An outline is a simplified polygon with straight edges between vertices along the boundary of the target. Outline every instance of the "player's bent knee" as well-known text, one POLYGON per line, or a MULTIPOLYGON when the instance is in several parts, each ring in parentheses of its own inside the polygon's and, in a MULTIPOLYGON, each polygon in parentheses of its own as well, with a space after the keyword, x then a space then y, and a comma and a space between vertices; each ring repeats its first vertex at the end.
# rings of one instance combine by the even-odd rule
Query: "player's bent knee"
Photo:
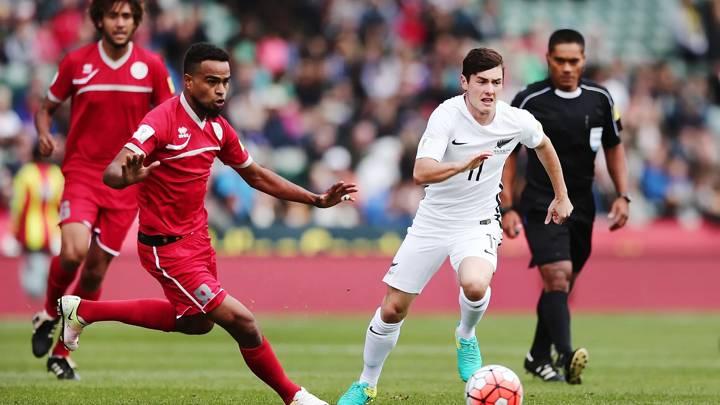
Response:
POLYGON ((565 278, 554 278, 548 282, 545 283, 547 291, 562 291, 567 292, 570 285, 569 281, 565 278))
POLYGON ((486 293, 489 286, 489 283, 482 281, 472 281, 474 282, 469 282, 462 286, 464 295, 468 300, 473 301, 478 301, 484 298, 486 293))
POLYGON ((241 314, 233 314, 231 321, 231 328, 246 337, 260 336, 260 329, 254 317, 250 314, 241 314))
POLYGON ((61 266, 65 269, 75 269, 79 267, 84 260, 86 256, 86 252, 78 249, 69 248, 62 250, 60 254, 60 258, 61 266))
POLYGON ((403 320, 407 315, 408 309, 398 303, 387 302, 382 305, 381 311, 381 318, 383 322, 390 323, 397 323, 403 320))
POLYGON ((241 347, 247 348, 250 347, 255 347, 261 344, 263 339, 259 326, 255 321, 250 323, 245 323, 236 328, 234 332, 231 332, 231 334, 241 347))
POLYGON ((570 281, 572 277, 572 267, 561 264, 551 264, 549 265, 542 266, 541 271, 545 289, 548 291, 568 291, 570 285, 570 281))

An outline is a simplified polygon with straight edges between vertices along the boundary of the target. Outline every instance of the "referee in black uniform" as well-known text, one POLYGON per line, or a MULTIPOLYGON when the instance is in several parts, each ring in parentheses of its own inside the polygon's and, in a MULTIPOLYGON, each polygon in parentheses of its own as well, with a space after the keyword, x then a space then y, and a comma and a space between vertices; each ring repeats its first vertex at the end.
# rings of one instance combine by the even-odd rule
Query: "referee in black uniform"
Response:
POLYGON ((544 131, 551 140, 559 155, 570 198, 576 209, 564 225, 544 224, 545 209, 554 196, 551 183, 535 153, 528 150, 526 175, 527 181, 519 202, 512 201, 517 149, 507 161, 503 175, 502 214, 503 229, 510 238, 517 237, 523 227, 532 255, 530 266, 539 268, 544 286, 537 305, 537 324, 533 343, 524 363, 524 369, 546 381, 565 381, 571 384, 581 384, 581 375, 588 361, 588 351, 584 348, 573 349, 571 342, 568 295, 591 251, 591 236, 595 211, 592 187, 596 152, 602 146, 606 157, 607 169, 618 193, 608 216, 611 222, 610 229, 617 230, 624 226, 628 217, 630 198, 627 193, 627 172, 624 148, 619 137, 621 126, 619 114, 608 91, 598 84, 581 78, 585 63, 583 36, 578 31, 564 29, 553 32, 549 40, 547 59, 549 78, 532 84, 517 94, 512 103, 514 107, 526 109, 543 125, 544 131), (552 362, 551 351, 552 344, 558 354, 556 361, 552 362))

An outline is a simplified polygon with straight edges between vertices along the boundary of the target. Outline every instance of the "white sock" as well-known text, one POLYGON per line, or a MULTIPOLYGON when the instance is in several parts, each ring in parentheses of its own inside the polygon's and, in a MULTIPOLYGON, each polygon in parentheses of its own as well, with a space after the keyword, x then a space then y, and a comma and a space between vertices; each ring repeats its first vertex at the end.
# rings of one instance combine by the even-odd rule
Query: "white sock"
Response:
POLYGON ((462 288, 460 288, 459 300, 461 317, 460 322, 456 330, 458 336, 465 339, 470 339, 475 336, 475 327, 482 318, 489 304, 491 296, 491 288, 488 287, 484 297, 478 301, 470 301, 465 295, 462 288))
POLYGON ((403 321, 393 324, 383 322, 380 315, 382 309, 378 308, 374 316, 370 322, 366 335, 364 350, 364 368, 359 380, 360 382, 367 383, 372 387, 376 386, 382 370, 383 365, 390 352, 396 344, 399 337, 400 331, 403 321))

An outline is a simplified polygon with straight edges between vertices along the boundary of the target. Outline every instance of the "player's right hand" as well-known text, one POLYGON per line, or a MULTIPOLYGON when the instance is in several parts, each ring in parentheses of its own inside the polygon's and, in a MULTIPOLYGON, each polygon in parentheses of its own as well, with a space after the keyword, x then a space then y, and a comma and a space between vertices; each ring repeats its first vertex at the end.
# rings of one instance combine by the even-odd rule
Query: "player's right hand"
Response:
POLYGON ((160 165, 160 161, 156 161, 146 167, 143 164, 145 156, 141 154, 137 154, 133 153, 126 156, 126 160, 122 165, 122 175, 123 179, 127 185, 135 184, 144 180, 150 173, 153 169, 160 165))
POLYGON ((39 148, 41 155, 46 157, 51 155, 55 149, 57 144, 55 140, 52 135, 48 134, 40 134, 38 138, 39 148))
POLYGON ((477 155, 473 157, 464 163, 460 168, 459 172, 463 172, 474 169, 480 166, 486 160, 493 155, 493 151, 482 151, 477 155))
POLYGON ((547 216, 544 223, 548 225, 551 221, 557 224, 563 224, 570 216, 574 208, 572 204, 567 196, 559 197, 556 196, 550 204, 548 208, 547 216))
POLYGON ((514 239, 519 235, 523 228, 522 221, 518 212, 513 209, 511 209, 502 215, 502 228, 504 232, 509 238, 514 239))

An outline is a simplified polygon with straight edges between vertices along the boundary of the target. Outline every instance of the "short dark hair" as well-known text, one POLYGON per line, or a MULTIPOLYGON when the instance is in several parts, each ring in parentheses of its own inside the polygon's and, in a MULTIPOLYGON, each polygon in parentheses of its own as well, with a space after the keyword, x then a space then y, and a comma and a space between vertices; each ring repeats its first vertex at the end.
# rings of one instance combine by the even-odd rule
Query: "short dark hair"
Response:
POLYGON ((130 6, 134 21, 136 27, 139 26, 142 20, 144 11, 143 6, 143 0, 92 0, 89 7, 89 15, 97 31, 101 31, 99 25, 105 13, 110 11, 116 3, 128 3, 130 6))
POLYGON ((210 43, 201 42, 199 43, 192 44, 186 52, 184 57, 183 66, 183 70, 185 74, 192 74, 195 70, 203 61, 208 60, 227 62, 231 61, 230 60, 229 54, 224 50, 210 43))
POLYGON ((555 46, 559 44, 570 43, 574 43, 579 44, 584 52, 585 46, 585 41, 583 35, 579 32, 575 30, 569 29, 560 29, 552 33, 549 39, 548 46, 548 51, 549 53, 553 52, 555 46))
POLYGON ((500 66, 504 69, 502 56, 495 50, 488 48, 475 48, 468 52, 463 61, 462 75, 469 81, 471 75, 494 68, 495 67, 500 66))

